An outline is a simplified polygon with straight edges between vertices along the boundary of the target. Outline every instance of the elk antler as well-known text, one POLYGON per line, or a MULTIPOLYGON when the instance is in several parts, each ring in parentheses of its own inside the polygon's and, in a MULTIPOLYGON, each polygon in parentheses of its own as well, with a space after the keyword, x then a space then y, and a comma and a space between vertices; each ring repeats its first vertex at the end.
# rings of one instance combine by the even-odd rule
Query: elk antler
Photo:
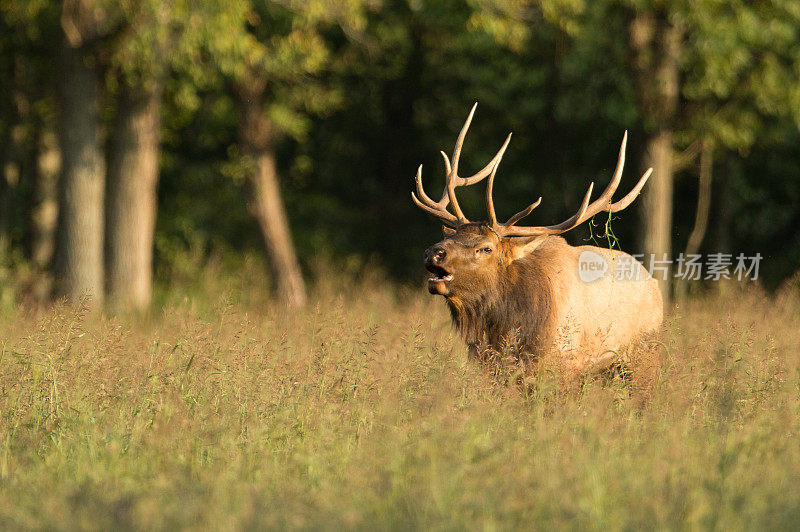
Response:
POLYGON ((438 217, 447 224, 456 227, 469 222, 458 204, 454 188, 476 184, 486 178, 490 173, 493 175, 511 139, 510 133, 505 142, 493 159, 480 171, 469 177, 459 177, 458 168, 463 143, 478 103, 475 103, 472 108, 463 127, 460 132, 452 156, 452 160, 442 151, 440 152, 444 160, 446 172, 445 189, 441 198, 438 202, 433 201, 425 192, 422 183, 422 165, 419 166, 415 177, 417 194, 411 193, 413 202, 423 210, 438 217), (453 210, 452 215, 447 209, 448 204, 452 204, 453 210))
POLYGON ((417 206, 436 216, 449 225, 456 227, 469 222, 463 214, 455 198, 455 187, 475 184, 488 176, 486 192, 486 206, 491 228, 501 236, 515 237, 520 236, 554 235, 569 231, 600 212, 619 212, 631 204, 641 191, 652 172, 652 168, 647 170, 633 189, 619 201, 611 204, 611 199, 620 182, 624 165, 627 140, 627 130, 623 137, 616 169, 611 181, 599 198, 590 204, 593 187, 591 182, 578 211, 570 218, 558 224, 550 226, 515 227, 516 223, 531 213, 541 203, 542 197, 503 223, 498 223, 492 197, 494 178, 501 159, 511 139, 510 133, 497 155, 479 172, 468 178, 462 178, 457 175, 458 161, 466 132, 471 122, 477 103, 473 107, 459 135, 453 155, 452 167, 446 154, 442 152, 447 173, 445 190, 439 203, 431 200, 424 191, 421 182, 421 164, 416 174, 416 187, 420 200, 412 191, 412 198, 417 206), (447 209, 448 203, 453 203, 453 215, 447 209))
POLYGON ((506 224, 502 224, 502 235, 507 236, 531 236, 563 233, 574 228, 600 212, 607 212, 611 213, 618 212, 628 207, 639 194, 652 172, 652 168, 648 169, 629 193, 619 201, 612 203, 611 199, 621 180, 625 159, 625 153, 627 141, 627 130, 621 144, 617 166, 611 181, 598 199, 589 205, 594 183, 591 183, 578 211, 573 216, 559 224, 548 226, 522 227, 512 227, 515 223, 528 214, 538 203, 512 217, 506 224))

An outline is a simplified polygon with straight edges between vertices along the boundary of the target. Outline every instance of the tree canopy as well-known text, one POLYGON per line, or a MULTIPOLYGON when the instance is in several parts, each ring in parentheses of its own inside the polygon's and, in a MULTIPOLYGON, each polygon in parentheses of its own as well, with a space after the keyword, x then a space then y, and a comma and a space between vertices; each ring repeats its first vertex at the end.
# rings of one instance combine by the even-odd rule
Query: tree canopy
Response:
MULTIPOLYGON (((545 200, 533 216, 535 223, 550 223, 572 213, 589 181, 603 183, 609 178, 623 131, 630 130, 629 165, 625 178, 632 182, 647 159, 655 129, 670 127, 669 150, 675 174, 670 241, 675 252, 684 250, 695 222, 701 147, 710 158, 708 212, 703 251, 764 253, 763 275, 768 286, 777 284, 797 270, 800 242, 791 230, 800 216, 800 133, 800 5, 790 0, 716 2, 675 0, 452 0, 442 1, 316 0, 204 2, 135 2, 12 0, 0 5, 0 60, 7 82, 0 85, 0 137, 4 142, 0 232, 18 256, 29 255, 41 132, 47 129, 59 132, 55 53, 60 39, 80 41, 91 49, 83 59, 102 69, 102 147, 113 134, 119 93, 158 81, 162 84, 157 222, 154 243, 157 281, 190 274, 209 257, 261 253, 259 231, 246 210, 247 153, 242 142, 242 103, 259 91, 259 113, 275 134, 270 143, 298 257, 306 273, 320 256, 342 262, 376 261, 400 279, 418 274, 420 251, 439 233, 438 225, 412 206, 409 196, 416 167, 422 162, 427 186, 434 191, 444 183, 439 150, 450 151, 467 110, 476 100, 480 105, 465 145, 463 165, 469 169, 483 167, 511 130, 515 134, 498 173, 495 194, 500 217, 515 212, 541 194, 545 200), (677 94, 674 110, 665 115, 655 91, 664 88, 659 54, 668 41, 648 34, 649 29, 674 32, 677 94)), ((612 223, 623 247, 634 250, 641 219, 627 212, 612 223)), ((464 191, 463 205, 470 213, 480 214, 482 191, 464 191)), ((575 243, 592 237, 585 228, 568 237, 575 243)))

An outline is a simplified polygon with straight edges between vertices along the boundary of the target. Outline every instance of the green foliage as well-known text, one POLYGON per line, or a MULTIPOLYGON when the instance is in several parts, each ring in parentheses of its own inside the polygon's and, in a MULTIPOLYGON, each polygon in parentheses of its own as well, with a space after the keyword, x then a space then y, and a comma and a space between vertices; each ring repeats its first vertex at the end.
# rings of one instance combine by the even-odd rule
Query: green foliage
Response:
POLYGON ((689 121, 690 130, 685 136, 705 134, 725 147, 745 151, 758 141, 773 142, 775 118, 789 118, 799 125, 800 93, 797 78, 800 67, 800 12, 796 2, 743 2, 721 3, 709 1, 692 4, 692 8, 685 11, 685 22, 691 29, 687 34, 687 63, 684 93, 689 100, 698 103, 689 121))
MULTIPOLYGON (((423 162, 426 187, 436 195, 442 182, 438 149, 450 150, 467 109, 475 101, 481 102, 463 154, 466 169, 480 168, 492 155, 510 129, 515 134, 499 172, 495 192, 500 213, 513 212, 540 194, 546 199, 532 218, 533 223, 550 223, 569 214, 590 180, 603 183, 609 176, 623 129, 632 130, 628 168, 633 174, 641 147, 641 116, 629 70, 628 27, 633 5, 622 2, 558 1, 546 2, 403 2, 367 7, 358 23, 342 24, 336 30, 313 17, 302 23, 291 18, 295 4, 258 11, 256 23, 237 26, 247 31, 250 39, 235 38, 230 29, 217 44, 220 69, 231 77, 244 56, 256 62, 278 48, 298 61, 289 78, 281 61, 264 62, 276 80, 266 112, 297 140, 286 140, 279 150, 285 198, 292 216, 301 257, 310 258, 326 249, 345 257, 353 253, 379 256, 396 275, 415 271, 420 250, 438 238, 438 226, 419 213, 406 200, 415 167, 423 162), (291 34, 321 36, 327 49, 314 56, 312 47, 292 48, 291 34), (265 40, 266 32, 280 29, 281 39, 265 40), (300 59, 301 55, 320 57, 319 62, 300 59), (308 109, 309 102, 322 102, 318 109, 308 109)), ((729 50, 755 47, 725 23, 711 31, 718 4, 692 10, 683 2, 664 4, 688 27, 678 149, 710 135, 721 145, 720 161, 754 149, 753 139, 762 139, 757 150, 773 150, 789 141, 787 121, 794 109, 788 96, 800 83, 784 83, 785 93, 771 96, 772 107, 755 105, 753 83, 757 73, 752 66, 738 77, 714 81, 715 69, 703 65, 724 64, 729 50), (707 87, 727 85, 732 95, 710 96, 707 87)), ((627 213, 613 225, 624 249, 632 249, 635 215, 627 213)), ((482 190, 463 191, 465 209, 474 216, 482 216, 482 190)), ((758 14, 761 26, 783 16, 777 7, 739 7, 758 14)), ((694 206, 696 191, 680 184, 676 205, 694 206)), ((764 239, 750 240, 745 227, 736 242, 737 249, 753 251, 764 239)), ((791 58, 790 40, 772 41, 772 53, 791 58)), ((676 234, 688 235, 690 216, 676 218, 676 234)), ((237 176, 236 158, 231 158, 225 173, 237 176)), ((775 228, 767 240, 782 242, 781 229, 775 228)), ((786 271, 790 262, 776 257, 776 268, 786 271)), ((794 157, 792 149, 782 153, 787 163, 794 157)), ((781 205, 787 219, 795 209, 781 205)), ((792 72, 783 59, 782 76, 792 72)), ((569 237, 579 242, 584 234, 569 237)))
POLYGON ((242 0, 215 4, 205 21, 203 47, 207 50, 213 65, 224 78, 235 84, 245 86, 264 83, 268 94, 265 112, 276 129, 297 138, 304 136, 310 127, 309 114, 325 113, 337 105, 342 97, 336 87, 324 82, 320 75, 331 65, 331 50, 325 34, 337 30, 352 33, 361 31, 364 25, 362 10, 367 4, 361 0, 350 0, 346 2, 332 2, 328 0, 301 1, 285 3, 242 0))
MULTIPOLYGON (((465 172, 484 166, 510 130, 515 134, 498 172, 495 193, 499 215, 508 216, 542 194, 544 201, 529 220, 535 224, 550 224, 571 214, 589 181, 606 182, 624 129, 631 131, 626 181, 634 174, 644 146, 641 133, 647 118, 638 103, 630 71, 629 23, 636 10, 661 10, 684 30, 676 151, 680 152, 702 138, 715 143, 715 175, 729 175, 732 228, 715 228, 721 205, 712 205, 711 236, 726 230, 733 235, 730 251, 752 253, 765 246, 774 252, 763 268, 771 286, 795 269, 800 247, 791 237, 800 202, 793 171, 800 156, 797 142, 800 102, 800 42, 797 4, 791 0, 754 2, 586 0, 469 0, 380 2, 368 0, 158 2, 147 1, 99 3, 104 28, 120 29, 91 49, 103 63, 110 93, 159 77, 164 83, 157 261, 161 273, 184 253, 208 261, 220 247, 235 255, 262 248, 258 234, 245 209, 241 186, 245 173, 237 136, 236 85, 257 80, 265 84, 264 112, 280 135, 275 146, 283 192, 301 259, 308 266, 321 254, 381 261, 393 275, 404 279, 418 274, 420 251, 439 237, 439 225, 414 208, 408 198, 415 169, 421 162, 427 190, 438 195, 443 182, 439 149, 450 151, 467 110, 477 100, 480 104, 462 156, 465 172)), ((42 123, 55 128, 55 47, 60 30, 60 3, 46 0, 11 0, 0 3, 0 60, 5 72, 15 64, 24 66, 23 92, 31 113, 24 117, 28 151, 35 151, 35 133, 42 123)), ((34 153, 29 153, 19 187, 13 189, 12 242, 24 252, 34 153)), ((697 193, 690 167, 676 180, 675 247, 688 234, 697 193)), ((635 211, 631 209, 612 222, 622 249, 634 250, 635 211)), ((464 191, 463 205, 471 217, 483 217, 483 190, 464 191)), ((1 83, 0 132, 8 131, 11 84, 1 83)), ((110 127, 114 102, 109 97, 105 117, 110 127)), ((705 241, 710 252, 718 249, 714 238, 705 241)), ((567 236, 580 243, 587 232, 567 236)), ((715 187, 713 202, 724 196, 715 187)))

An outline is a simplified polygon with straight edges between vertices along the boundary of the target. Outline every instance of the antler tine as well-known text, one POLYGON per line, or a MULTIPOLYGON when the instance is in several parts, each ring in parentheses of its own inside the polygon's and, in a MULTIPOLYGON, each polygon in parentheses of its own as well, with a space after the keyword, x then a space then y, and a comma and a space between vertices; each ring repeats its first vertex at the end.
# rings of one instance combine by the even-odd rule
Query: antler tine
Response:
POLYGON ((446 198, 437 203, 432 200, 425 192, 422 183, 422 164, 418 168, 415 178, 416 187, 419 198, 412 192, 412 199, 415 204, 427 212, 441 219, 442 221, 451 225, 457 225, 458 219, 446 210, 447 205, 446 198))
POLYGON ((510 142, 513 133, 510 132, 501 148, 494 157, 483 169, 471 176, 466 178, 457 176, 458 184, 455 186, 468 186, 479 182, 486 178, 500 162, 510 142))
POLYGON ((452 180, 448 180, 447 187, 447 193, 450 205, 452 203, 453 210, 457 219, 458 219, 459 223, 464 224, 469 223, 469 220, 467 219, 459 205, 455 195, 455 187, 452 182, 452 180))
POLYGON ((455 145, 452 157, 452 169, 448 175, 457 176, 461 152, 466 135, 477 107, 477 101, 472 107, 468 116, 460 132, 455 145))
POLYGON ((624 166, 628 132, 626 130, 623 136, 620 149, 616 168, 611 180, 603 192, 588 208, 582 219, 577 223, 579 224, 585 221, 600 212, 609 211, 612 197, 619 185, 623 171, 624 166))
POLYGON ((529 215, 542 201, 542 197, 539 197, 537 201, 536 201, 530 205, 525 209, 517 213, 511 217, 508 221, 503 224, 504 227, 509 228, 511 227, 523 218, 529 215))
POLYGON ((451 164, 449 159, 447 155, 444 151, 440 151, 441 156, 442 155, 444 162, 446 171, 446 175, 449 175, 451 171, 451 164))
POLYGON ((622 199, 610 205, 609 212, 614 213, 623 210, 631 204, 641 191, 653 171, 653 168, 649 168, 643 175, 642 177, 633 189, 622 199))
POLYGON ((425 192, 422 183, 422 178, 421 174, 422 170, 422 165, 419 165, 415 178, 417 194, 422 201, 427 205, 433 208, 437 208, 441 206, 432 200, 425 192))
POLYGON ((577 213, 567 220, 557 225, 544 227, 544 229, 552 230, 554 232, 558 233, 569 230, 573 228, 583 221, 586 214, 593 189, 594 183, 591 182, 580 208, 577 213))
POLYGON ((489 224, 493 227, 497 226, 497 221, 495 209, 493 203, 493 184, 496 172, 499 165, 495 165, 492 170, 487 181, 485 196, 488 218, 489 216, 489 224))
MULTIPOLYGON (((493 203, 493 184, 496 172, 502 158, 511 140, 512 133, 510 133, 503 145, 495 156, 485 168, 470 178, 471 179, 475 178, 485 171, 491 164, 491 169, 489 173, 489 178, 487 182, 486 195, 486 205, 490 223, 494 228, 497 224, 496 212, 493 203)), ((474 182, 477 182, 485 176, 482 176, 474 182)))
MULTIPOLYGON (((527 236, 550 235, 559 234, 567 231, 577 226, 583 221, 589 205, 594 183, 592 181, 578 211, 571 217, 563 222, 552 226, 530 227, 510 227, 503 232, 504 236, 527 236)), ((539 202, 537 201, 533 206, 534 208, 539 202)))
MULTIPOLYGON (((447 179, 451 172, 451 166, 450 159, 444 151, 440 151, 444 161, 445 167, 445 178, 447 179)), ((449 204, 449 197, 446 184, 445 185, 442 196, 438 203, 444 208, 449 204)))
POLYGON ((416 194, 412 190, 411 194, 413 202, 421 209, 441 219, 443 222, 453 226, 457 226, 459 222, 457 218, 445 210, 443 209, 437 209, 429 206, 423 203, 417 198, 416 194))
POLYGON ((602 199, 606 200, 609 204, 613 194, 616 190, 620 182, 625 162, 626 149, 628 132, 627 129, 624 133, 620 148, 617 165, 611 181, 602 195, 598 198, 598 202, 602 199))
POLYGON ((464 214, 458 203, 455 193, 455 187, 459 185, 458 171, 458 166, 463 145, 465 138, 475 112, 477 105, 477 101, 472 107, 468 116, 460 132, 455 145, 452 158, 452 166, 447 175, 446 182, 446 189, 449 201, 452 205, 455 215, 461 223, 468 223, 469 221, 464 214))

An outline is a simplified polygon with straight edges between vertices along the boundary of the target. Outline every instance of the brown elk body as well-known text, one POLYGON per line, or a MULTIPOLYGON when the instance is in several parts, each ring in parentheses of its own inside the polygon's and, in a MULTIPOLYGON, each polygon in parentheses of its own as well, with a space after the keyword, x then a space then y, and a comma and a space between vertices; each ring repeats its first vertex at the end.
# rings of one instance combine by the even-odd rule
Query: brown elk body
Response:
POLYGON ((592 246, 571 246, 558 235, 575 227, 600 212, 615 213, 627 207, 640 192, 650 174, 650 169, 623 200, 612 203, 611 198, 621 179, 627 134, 623 140, 618 165, 610 184, 597 200, 590 203, 593 186, 589 188, 578 211, 566 221, 553 226, 519 227, 515 224, 539 205, 540 199, 504 223, 497 222, 492 197, 492 187, 497 168, 510 139, 510 135, 494 159, 481 171, 468 178, 458 176, 458 165, 462 144, 474 112, 474 106, 457 140, 452 159, 442 152, 447 172, 445 191, 438 203, 426 195, 421 182, 421 166, 417 173, 417 191, 411 197, 420 208, 440 218, 445 224, 445 239, 425 251, 425 266, 433 274, 428 281, 429 292, 445 297, 454 322, 473 353, 482 347, 499 350, 513 337, 517 346, 532 356, 556 352, 569 368, 584 369, 613 361, 614 353, 641 335, 657 330, 662 322, 662 299, 658 285, 639 262, 623 252, 592 246), (474 184, 487 178, 486 201, 489 221, 475 223, 466 219, 455 198, 455 188, 474 184))

